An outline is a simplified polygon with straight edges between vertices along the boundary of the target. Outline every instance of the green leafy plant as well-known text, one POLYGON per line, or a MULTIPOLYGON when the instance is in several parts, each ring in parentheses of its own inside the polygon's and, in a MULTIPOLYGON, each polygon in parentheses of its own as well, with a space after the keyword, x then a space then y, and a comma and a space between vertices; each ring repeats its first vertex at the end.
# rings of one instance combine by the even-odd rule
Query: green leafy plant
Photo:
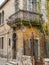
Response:
POLYGON ((23 21, 16 21, 15 24, 17 25, 21 25, 22 22, 22 25, 30 27, 33 26, 37 27, 41 32, 42 30, 42 23, 41 22, 36 20, 34 21, 30 20, 30 21, 21 20, 23 21))

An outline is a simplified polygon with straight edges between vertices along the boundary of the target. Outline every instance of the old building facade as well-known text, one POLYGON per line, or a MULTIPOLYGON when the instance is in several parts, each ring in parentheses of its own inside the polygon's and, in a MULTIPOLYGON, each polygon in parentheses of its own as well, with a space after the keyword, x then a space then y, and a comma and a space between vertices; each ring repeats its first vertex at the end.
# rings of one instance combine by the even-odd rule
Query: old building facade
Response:
MULTIPOLYGON (((42 19, 42 14, 38 13, 36 5, 37 6, 35 3, 38 1, 36 0, 35 1, 35 2, 34 4, 32 0, 10 0, 5 2, 7 3, 3 5, 2 4, 2 8, 0 8, 0 53, 1 51, 0 56, 5 57, 7 57, 12 59, 21 58, 21 56, 25 55, 30 56, 35 56, 36 59, 41 60, 39 59, 43 57, 41 55, 45 56, 44 55, 44 54, 45 53, 41 52, 41 50, 46 51, 42 49, 44 48, 44 43, 42 48, 41 45, 42 47, 41 42, 41 37, 39 37, 43 35, 40 31, 41 26, 40 28, 40 22, 42 22, 41 17, 42 19)), ((43 41, 42 41, 43 43, 45 42, 43 41)))
MULTIPOLYGON (((10 30, 10 27, 7 25, 7 20, 9 16, 12 15, 12 13, 14 13, 15 12, 15 7, 14 7, 14 0, 10 0, 10 1, 6 2, 6 4, 0 9, 0 22, 1 24, 0 24, 0 38, 2 39, 0 41, 1 41, 1 45, 0 44, 1 48, 0 48, 0 51, 1 51, 0 55, 2 55, 6 57, 7 56, 7 46, 10 47, 8 43, 8 38, 10 38, 12 40, 11 36, 10 37, 8 36, 8 32, 11 31, 12 29, 10 30), (12 5, 12 8, 11 5, 12 5), (2 14, 4 14, 2 15, 2 14), (7 44, 8 44, 8 45, 7 44)), ((10 42, 12 42, 10 41, 10 42)), ((10 45, 11 45, 11 44, 10 45)))

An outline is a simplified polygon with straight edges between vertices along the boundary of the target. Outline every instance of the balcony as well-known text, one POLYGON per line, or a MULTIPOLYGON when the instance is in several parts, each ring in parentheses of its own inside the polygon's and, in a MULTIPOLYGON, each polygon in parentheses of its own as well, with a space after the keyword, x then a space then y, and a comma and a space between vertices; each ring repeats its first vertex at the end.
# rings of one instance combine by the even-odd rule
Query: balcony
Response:
POLYGON ((21 24, 21 21, 24 25, 24 23, 29 24, 30 21, 32 25, 32 21, 34 24, 36 20, 37 22, 41 21, 42 14, 34 12, 32 12, 24 10, 19 10, 19 11, 11 15, 8 19, 7 25, 8 24, 10 26, 16 26, 17 24, 21 24), (24 22, 23 23, 23 21, 24 21, 24 22))

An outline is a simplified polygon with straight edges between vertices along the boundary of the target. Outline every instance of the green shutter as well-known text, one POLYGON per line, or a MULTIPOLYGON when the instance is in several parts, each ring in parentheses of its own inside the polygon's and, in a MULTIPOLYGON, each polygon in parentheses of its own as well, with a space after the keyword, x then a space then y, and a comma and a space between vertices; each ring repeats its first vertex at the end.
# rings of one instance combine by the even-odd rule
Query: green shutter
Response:
POLYGON ((34 54, 36 59, 38 59, 38 40, 35 39, 34 42, 34 54))
POLYGON ((45 0, 47 1, 46 4, 48 16, 47 14, 48 17, 48 21, 49 19, 49 0, 45 0))
POLYGON ((4 41, 3 40, 4 38, 2 36, 2 48, 3 50, 3 45, 4 41))
POLYGON ((0 14, 0 26, 1 24, 1 12, 0 14))
POLYGON ((4 11, 2 11, 2 25, 4 22, 4 11))
POLYGON ((49 57, 49 42, 46 43, 47 53, 47 57, 49 57))

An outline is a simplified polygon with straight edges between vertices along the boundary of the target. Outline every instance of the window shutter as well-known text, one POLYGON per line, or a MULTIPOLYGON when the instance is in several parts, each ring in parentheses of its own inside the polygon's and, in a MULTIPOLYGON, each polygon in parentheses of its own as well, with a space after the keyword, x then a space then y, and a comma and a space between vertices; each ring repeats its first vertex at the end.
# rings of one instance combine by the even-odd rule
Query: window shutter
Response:
POLYGON ((2 50, 3 48, 3 43, 4 41, 3 40, 4 38, 2 36, 2 50))
POLYGON ((0 37, 0 50, 2 47, 2 42, 0 37))
POLYGON ((9 37, 9 47, 11 42, 10 38, 9 37))
POLYGON ((1 12, 0 14, 0 26, 1 24, 1 12))
MULTIPOLYGON (((36 59, 38 59, 38 40, 36 39, 34 39, 34 51, 36 59)), ((40 52, 40 51, 39 50, 39 52, 40 52)))
POLYGON ((2 11, 2 25, 4 22, 4 11, 2 11))
POLYGON ((24 56, 26 54, 25 49, 25 40, 23 40, 23 44, 24 48, 23 46, 24 50, 24 56))

